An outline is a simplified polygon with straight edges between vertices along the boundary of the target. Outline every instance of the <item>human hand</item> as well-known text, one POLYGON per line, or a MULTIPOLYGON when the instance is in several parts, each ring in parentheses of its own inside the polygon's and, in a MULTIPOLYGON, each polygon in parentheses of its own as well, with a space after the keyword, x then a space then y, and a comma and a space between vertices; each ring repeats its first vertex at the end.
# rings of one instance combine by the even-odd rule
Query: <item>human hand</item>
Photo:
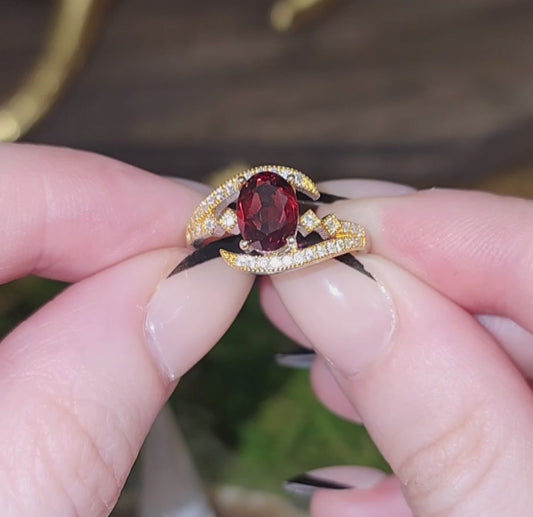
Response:
POLYGON ((312 384, 319 398, 332 410, 365 426, 396 474, 389 477, 372 469, 343 467, 316 471, 312 475, 360 488, 316 491, 311 504, 313 517, 384 516, 531 516, 533 504, 533 396, 529 385, 533 376, 533 202, 475 192, 436 190, 407 194, 404 187, 383 183, 352 180, 325 184, 320 190, 349 197, 390 196, 339 202, 329 207, 338 217, 358 222, 368 229, 372 253, 358 257, 377 282, 337 261, 270 278, 262 286, 263 305, 273 321, 290 336, 318 353, 312 369, 312 384))
POLYGON ((0 156, 0 283, 32 274, 75 283, 14 330, 0 344, 0 507, 2 516, 27 516, 107 515, 113 507, 150 426, 181 376, 209 350, 231 323, 250 290, 253 278, 229 269, 221 260, 211 261, 164 280, 185 254, 185 227, 190 214, 202 196, 183 185, 92 154, 35 146, 1 145, 0 156))

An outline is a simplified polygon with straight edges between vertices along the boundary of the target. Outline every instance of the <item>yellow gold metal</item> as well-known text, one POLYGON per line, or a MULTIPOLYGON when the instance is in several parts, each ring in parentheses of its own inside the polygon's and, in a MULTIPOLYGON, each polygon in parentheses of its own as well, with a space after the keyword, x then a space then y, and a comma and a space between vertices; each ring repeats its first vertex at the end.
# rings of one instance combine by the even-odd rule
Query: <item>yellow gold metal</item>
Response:
POLYGON ((41 119, 56 101, 62 89, 82 60, 91 42, 98 15, 108 0, 58 0, 58 5, 50 36, 41 55, 26 79, 12 97, 0 106, 0 141, 16 141, 41 119))
MULTIPOLYGON (((221 249, 220 254, 227 264, 239 270, 259 275, 272 274, 297 269, 319 263, 334 257, 348 253, 367 251, 368 243, 365 228, 351 221, 341 221, 333 213, 321 218, 310 208, 300 217, 297 229, 294 235, 288 237, 285 246, 273 252, 261 252, 253 250, 249 241, 241 240, 238 245, 244 253, 236 253, 221 249), (300 249, 296 236, 299 232, 304 237, 316 231, 323 240, 300 249)), ((312 180, 300 171, 288 167, 267 165, 248 169, 239 173, 228 179, 205 198, 193 213, 186 231, 187 244, 200 248, 204 240, 222 236, 229 233, 237 235, 239 231, 236 211, 228 206, 237 199, 242 185, 254 175, 266 171, 271 171, 289 180, 295 189, 303 192, 313 200, 319 200, 320 193, 312 180)))
POLYGON ((214 188, 236 175, 242 171, 250 167, 249 163, 242 161, 233 161, 226 166, 222 168, 215 170, 208 174, 204 182, 214 188))
POLYGON ((292 30, 301 26, 307 21, 318 18, 325 10, 335 4, 337 0, 277 0, 274 4, 271 10, 270 20, 273 27, 277 30, 281 32, 292 30))
POLYGON ((359 225, 354 225, 355 232, 347 234, 341 232, 331 239, 300 249, 294 246, 281 252, 263 255, 238 254, 221 249, 220 254, 224 261, 233 268, 258 275, 269 275, 310 266, 347 253, 367 251, 368 243, 365 230, 359 225))

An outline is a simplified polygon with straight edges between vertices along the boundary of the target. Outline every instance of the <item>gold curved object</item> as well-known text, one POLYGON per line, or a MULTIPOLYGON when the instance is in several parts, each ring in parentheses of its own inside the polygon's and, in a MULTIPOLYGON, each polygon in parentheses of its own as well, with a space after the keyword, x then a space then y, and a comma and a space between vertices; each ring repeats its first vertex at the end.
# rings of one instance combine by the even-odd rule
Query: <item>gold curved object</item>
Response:
POLYGON ((57 0, 57 8, 49 37, 41 54, 30 73, 13 96, 0 106, 0 141, 16 141, 33 127, 48 111, 57 99, 65 84, 82 61, 91 42, 99 12, 108 0, 57 0))
POLYGON ((274 29, 280 32, 285 32, 300 28, 300 27, 321 17, 324 12, 333 6, 339 0, 276 0, 271 10, 270 17, 271 24, 274 29))
MULTIPOLYGON (((48 39, 40 56, 27 77, 14 94, 4 104, 0 104, 0 142, 15 141, 24 135, 43 118, 53 105, 73 73, 82 62, 93 39, 101 12, 109 0, 56 0, 56 11, 48 39)), ((337 0, 275 0, 271 15, 272 26, 280 32, 296 28, 304 19, 321 12, 323 7, 332 5, 337 0)))

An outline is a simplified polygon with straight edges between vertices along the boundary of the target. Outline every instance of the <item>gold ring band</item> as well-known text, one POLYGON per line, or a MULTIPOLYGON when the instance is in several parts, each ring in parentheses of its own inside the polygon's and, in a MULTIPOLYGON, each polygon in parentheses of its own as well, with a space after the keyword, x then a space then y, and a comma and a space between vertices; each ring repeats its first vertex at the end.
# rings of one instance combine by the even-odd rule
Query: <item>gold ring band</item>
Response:
POLYGON ((301 192, 311 203, 320 199, 320 193, 314 182, 306 175, 295 169, 283 166, 266 165, 245 170, 226 181, 207 196, 193 212, 186 231, 187 243, 199 249, 211 241, 231 235, 241 235, 240 253, 220 249, 220 255, 230 266, 240 270, 260 275, 271 274, 297 269, 319 263, 343 254, 355 252, 367 252, 368 240, 364 227, 353 222, 340 220, 332 213, 320 218, 312 208, 300 213, 303 203, 298 205, 296 193, 301 192), (319 242, 304 242, 306 237, 314 233, 320 237, 319 242))

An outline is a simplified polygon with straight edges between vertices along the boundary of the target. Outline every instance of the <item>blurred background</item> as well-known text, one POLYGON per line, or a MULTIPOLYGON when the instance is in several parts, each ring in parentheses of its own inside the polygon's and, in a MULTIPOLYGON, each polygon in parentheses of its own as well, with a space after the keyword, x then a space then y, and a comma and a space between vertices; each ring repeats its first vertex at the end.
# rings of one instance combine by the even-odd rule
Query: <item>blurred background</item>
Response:
MULTIPOLYGON (((408 183, 418 187, 447 186, 482 189, 529 197, 533 194, 533 2, 524 0, 449 0, 440 3, 423 0, 197 0, 193 3, 182 0, 1 0, 0 5, 0 141, 18 140, 68 146, 106 154, 158 173, 208 181, 235 164, 281 163, 301 169, 314 178, 369 177, 408 183)), ((364 431, 331 415, 313 399, 306 372, 284 370, 274 364, 274 354, 293 345, 271 327, 261 314, 255 294, 220 344, 184 380, 172 403, 203 479, 213 486, 230 485, 281 494, 281 480, 299 472, 325 465, 350 462, 385 467, 364 431)), ((0 331, 2 335, 65 286, 33 278, 0 287, 0 331)), ((288 508, 261 511, 256 507, 227 515, 297 515, 288 508)), ((116 513, 132 514, 135 479, 116 513)), ((263 509, 273 502, 265 496, 263 509)))

